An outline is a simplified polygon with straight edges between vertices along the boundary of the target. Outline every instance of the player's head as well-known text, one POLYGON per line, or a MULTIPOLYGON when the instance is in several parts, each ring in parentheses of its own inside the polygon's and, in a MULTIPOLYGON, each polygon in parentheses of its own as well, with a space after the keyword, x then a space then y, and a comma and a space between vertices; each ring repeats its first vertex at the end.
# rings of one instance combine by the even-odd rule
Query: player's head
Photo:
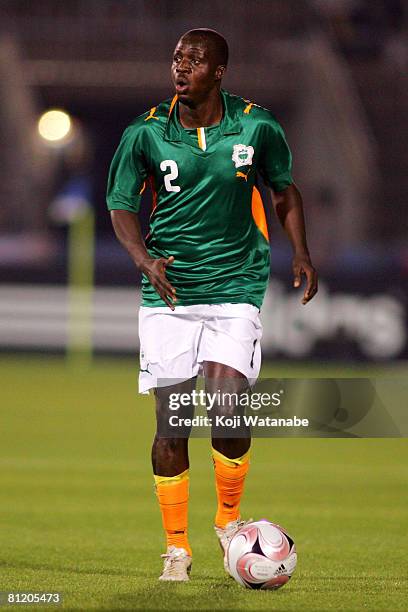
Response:
POLYGON ((228 63, 228 46, 224 37, 214 30, 201 28, 188 31, 181 37, 176 46, 173 57, 171 72, 176 91, 182 103, 193 106, 206 98, 212 89, 219 88, 228 63))

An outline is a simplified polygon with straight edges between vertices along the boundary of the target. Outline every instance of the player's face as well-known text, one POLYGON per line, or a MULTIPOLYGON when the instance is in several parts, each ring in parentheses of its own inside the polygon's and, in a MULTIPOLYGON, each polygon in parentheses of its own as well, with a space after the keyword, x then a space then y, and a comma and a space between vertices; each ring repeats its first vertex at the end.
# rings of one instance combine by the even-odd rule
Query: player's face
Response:
POLYGON ((216 64, 214 56, 209 48, 204 42, 199 39, 190 39, 186 38, 179 41, 175 49, 171 69, 172 78, 179 100, 186 105, 193 105, 205 100, 209 93, 220 79, 222 74, 221 67, 216 64))

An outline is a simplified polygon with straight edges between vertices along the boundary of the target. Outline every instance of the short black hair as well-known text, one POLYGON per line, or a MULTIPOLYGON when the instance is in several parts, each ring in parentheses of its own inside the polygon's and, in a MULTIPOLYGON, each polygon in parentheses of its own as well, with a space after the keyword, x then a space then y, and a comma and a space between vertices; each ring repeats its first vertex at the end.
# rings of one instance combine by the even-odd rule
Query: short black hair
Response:
POLYGON ((228 63, 229 51, 228 45, 226 39, 221 34, 214 30, 206 28, 199 28, 197 29, 190 30, 183 35, 180 39, 193 38, 198 38, 209 45, 215 53, 217 64, 227 66, 228 63))

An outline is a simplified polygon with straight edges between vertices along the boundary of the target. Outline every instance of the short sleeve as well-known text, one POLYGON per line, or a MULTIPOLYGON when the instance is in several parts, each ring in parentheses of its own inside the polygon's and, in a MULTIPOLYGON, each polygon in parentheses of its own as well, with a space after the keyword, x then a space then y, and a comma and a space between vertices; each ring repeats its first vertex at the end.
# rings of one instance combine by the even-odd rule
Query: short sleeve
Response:
POLYGON ((291 171, 292 167, 292 155, 286 140, 284 132, 281 126, 271 115, 269 120, 263 124, 262 128, 263 132, 262 144, 262 154, 260 162, 260 173, 265 183, 271 187, 277 192, 282 191, 287 187, 293 183, 291 171))
POLYGON ((130 126, 124 132, 120 143, 116 151, 111 164, 109 172, 107 191, 107 205, 109 210, 125 210, 136 213, 139 212, 141 199, 141 195, 148 172, 142 148, 142 130, 134 126, 130 126))

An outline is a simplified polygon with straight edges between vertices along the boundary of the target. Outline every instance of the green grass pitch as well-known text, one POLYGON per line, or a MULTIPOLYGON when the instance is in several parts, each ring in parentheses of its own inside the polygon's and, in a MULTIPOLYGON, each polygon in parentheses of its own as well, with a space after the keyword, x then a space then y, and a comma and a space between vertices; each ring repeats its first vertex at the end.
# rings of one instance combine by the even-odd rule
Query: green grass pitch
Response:
MULTIPOLYGON (((285 526, 296 541, 299 556, 297 569, 290 583, 276 593, 245 590, 224 574, 220 552, 212 527, 215 499, 209 442, 200 438, 191 441, 190 539, 195 553, 190 584, 163 584, 156 581, 162 566, 163 538, 159 513, 154 494, 150 463, 150 446, 154 428, 152 398, 136 396, 137 363, 128 361, 99 361, 87 374, 67 370, 59 359, 3 358, 0 362, 1 388, 0 591, 61 591, 64 598, 63 609, 202 610, 406 610, 408 553, 407 479, 408 441, 400 439, 303 439, 256 440, 253 445, 252 464, 242 505, 243 517, 269 518, 285 526)), ((288 376, 366 374, 375 375, 376 370, 302 368, 278 365, 264 369, 266 375, 288 376)))

